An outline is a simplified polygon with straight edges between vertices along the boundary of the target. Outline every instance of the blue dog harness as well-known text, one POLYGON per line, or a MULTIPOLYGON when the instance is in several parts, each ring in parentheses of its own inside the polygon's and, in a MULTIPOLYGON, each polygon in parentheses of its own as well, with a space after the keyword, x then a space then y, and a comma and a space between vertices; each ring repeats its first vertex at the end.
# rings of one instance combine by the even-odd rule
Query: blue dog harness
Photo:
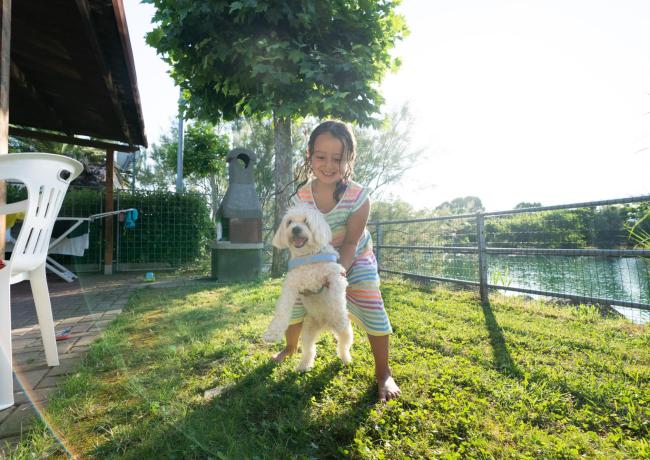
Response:
POLYGON ((318 254, 300 257, 294 258, 288 262, 288 269, 291 270, 303 265, 320 262, 337 262, 337 255, 333 253, 318 253, 318 254))

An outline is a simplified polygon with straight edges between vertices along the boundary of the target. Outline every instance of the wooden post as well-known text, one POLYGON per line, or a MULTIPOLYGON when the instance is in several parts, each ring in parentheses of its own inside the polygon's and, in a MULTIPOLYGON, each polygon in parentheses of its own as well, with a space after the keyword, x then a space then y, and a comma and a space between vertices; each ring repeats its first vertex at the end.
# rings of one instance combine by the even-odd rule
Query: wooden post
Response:
MULTIPOLYGON (((114 238, 113 231, 113 217, 111 216, 104 219, 104 238, 105 242, 104 253, 104 275, 112 275, 114 238)), ((114 186, 113 182, 114 170, 114 150, 110 149, 106 149, 106 186, 105 207, 104 212, 111 212, 114 210, 113 203, 113 190, 114 186)))
MULTIPOLYGON (((1 15, 0 50, 0 155, 8 154, 9 128, 9 104, 10 68, 10 50, 11 28, 11 0, 2 0, 1 15)), ((0 258, 4 259, 6 231, 6 221, 4 215, 0 215, 0 258)), ((0 181, 0 205, 6 204, 6 185, 4 181, 0 181)))
POLYGON ((482 305, 486 306, 489 305, 487 272, 487 258, 484 225, 484 214, 477 214, 476 218, 477 220, 477 229, 478 251, 479 266, 480 288, 480 294, 482 305))

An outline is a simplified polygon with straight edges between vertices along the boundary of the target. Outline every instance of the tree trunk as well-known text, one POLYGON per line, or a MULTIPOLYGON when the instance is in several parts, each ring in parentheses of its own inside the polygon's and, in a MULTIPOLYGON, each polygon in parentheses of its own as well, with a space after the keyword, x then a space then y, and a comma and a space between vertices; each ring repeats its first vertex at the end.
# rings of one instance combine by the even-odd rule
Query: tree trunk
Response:
MULTIPOLYGON (((274 132, 275 154, 274 171, 275 193, 274 220, 274 231, 278 227, 282 218, 287 210, 289 198, 293 190, 291 184, 293 179, 292 162, 291 118, 279 118, 274 113, 274 132)), ((286 272, 288 256, 285 250, 279 250, 274 247, 271 271, 271 277, 280 277, 286 272)))
POLYGON ((213 223, 217 224, 217 212, 220 204, 218 201, 219 196, 218 191, 218 186, 216 178, 214 174, 210 174, 208 177, 209 187, 210 187, 211 203, 211 216, 213 223))

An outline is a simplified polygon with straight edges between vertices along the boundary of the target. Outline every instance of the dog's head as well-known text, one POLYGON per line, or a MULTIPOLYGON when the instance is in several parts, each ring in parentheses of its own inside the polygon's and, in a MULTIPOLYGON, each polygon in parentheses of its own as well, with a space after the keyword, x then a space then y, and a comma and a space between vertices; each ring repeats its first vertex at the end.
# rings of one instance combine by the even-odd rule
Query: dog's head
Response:
POLYGON ((276 232, 272 242, 274 246, 280 249, 288 248, 293 258, 317 253, 330 243, 332 238, 331 229, 320 212, 306 205, 301 204, 293 207, 288 210, 276 232))

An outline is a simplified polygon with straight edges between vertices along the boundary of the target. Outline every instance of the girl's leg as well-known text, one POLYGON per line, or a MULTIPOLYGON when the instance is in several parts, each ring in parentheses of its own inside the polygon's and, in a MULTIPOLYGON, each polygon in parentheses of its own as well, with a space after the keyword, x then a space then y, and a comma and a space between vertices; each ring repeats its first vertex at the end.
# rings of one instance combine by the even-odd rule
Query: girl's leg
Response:
POLYGON ((276 362, 281 362, 288 356, 296 352, 298 348, 298 343, 300 336, 302 328, 302 322, 296 324, 290 325, 285 332, 286 344, 285 348, 279 353, 272 357, 272 360, 276 362))
POLYGON ((379 401, 387 401, 398 397, 402 393, 394 380, 392 376, 390 368, 388 364, 389 346, 389 335, 379 336, 375 336, 368 334, 368 336, 375 362, 375 373, 378 386, 379 401))

